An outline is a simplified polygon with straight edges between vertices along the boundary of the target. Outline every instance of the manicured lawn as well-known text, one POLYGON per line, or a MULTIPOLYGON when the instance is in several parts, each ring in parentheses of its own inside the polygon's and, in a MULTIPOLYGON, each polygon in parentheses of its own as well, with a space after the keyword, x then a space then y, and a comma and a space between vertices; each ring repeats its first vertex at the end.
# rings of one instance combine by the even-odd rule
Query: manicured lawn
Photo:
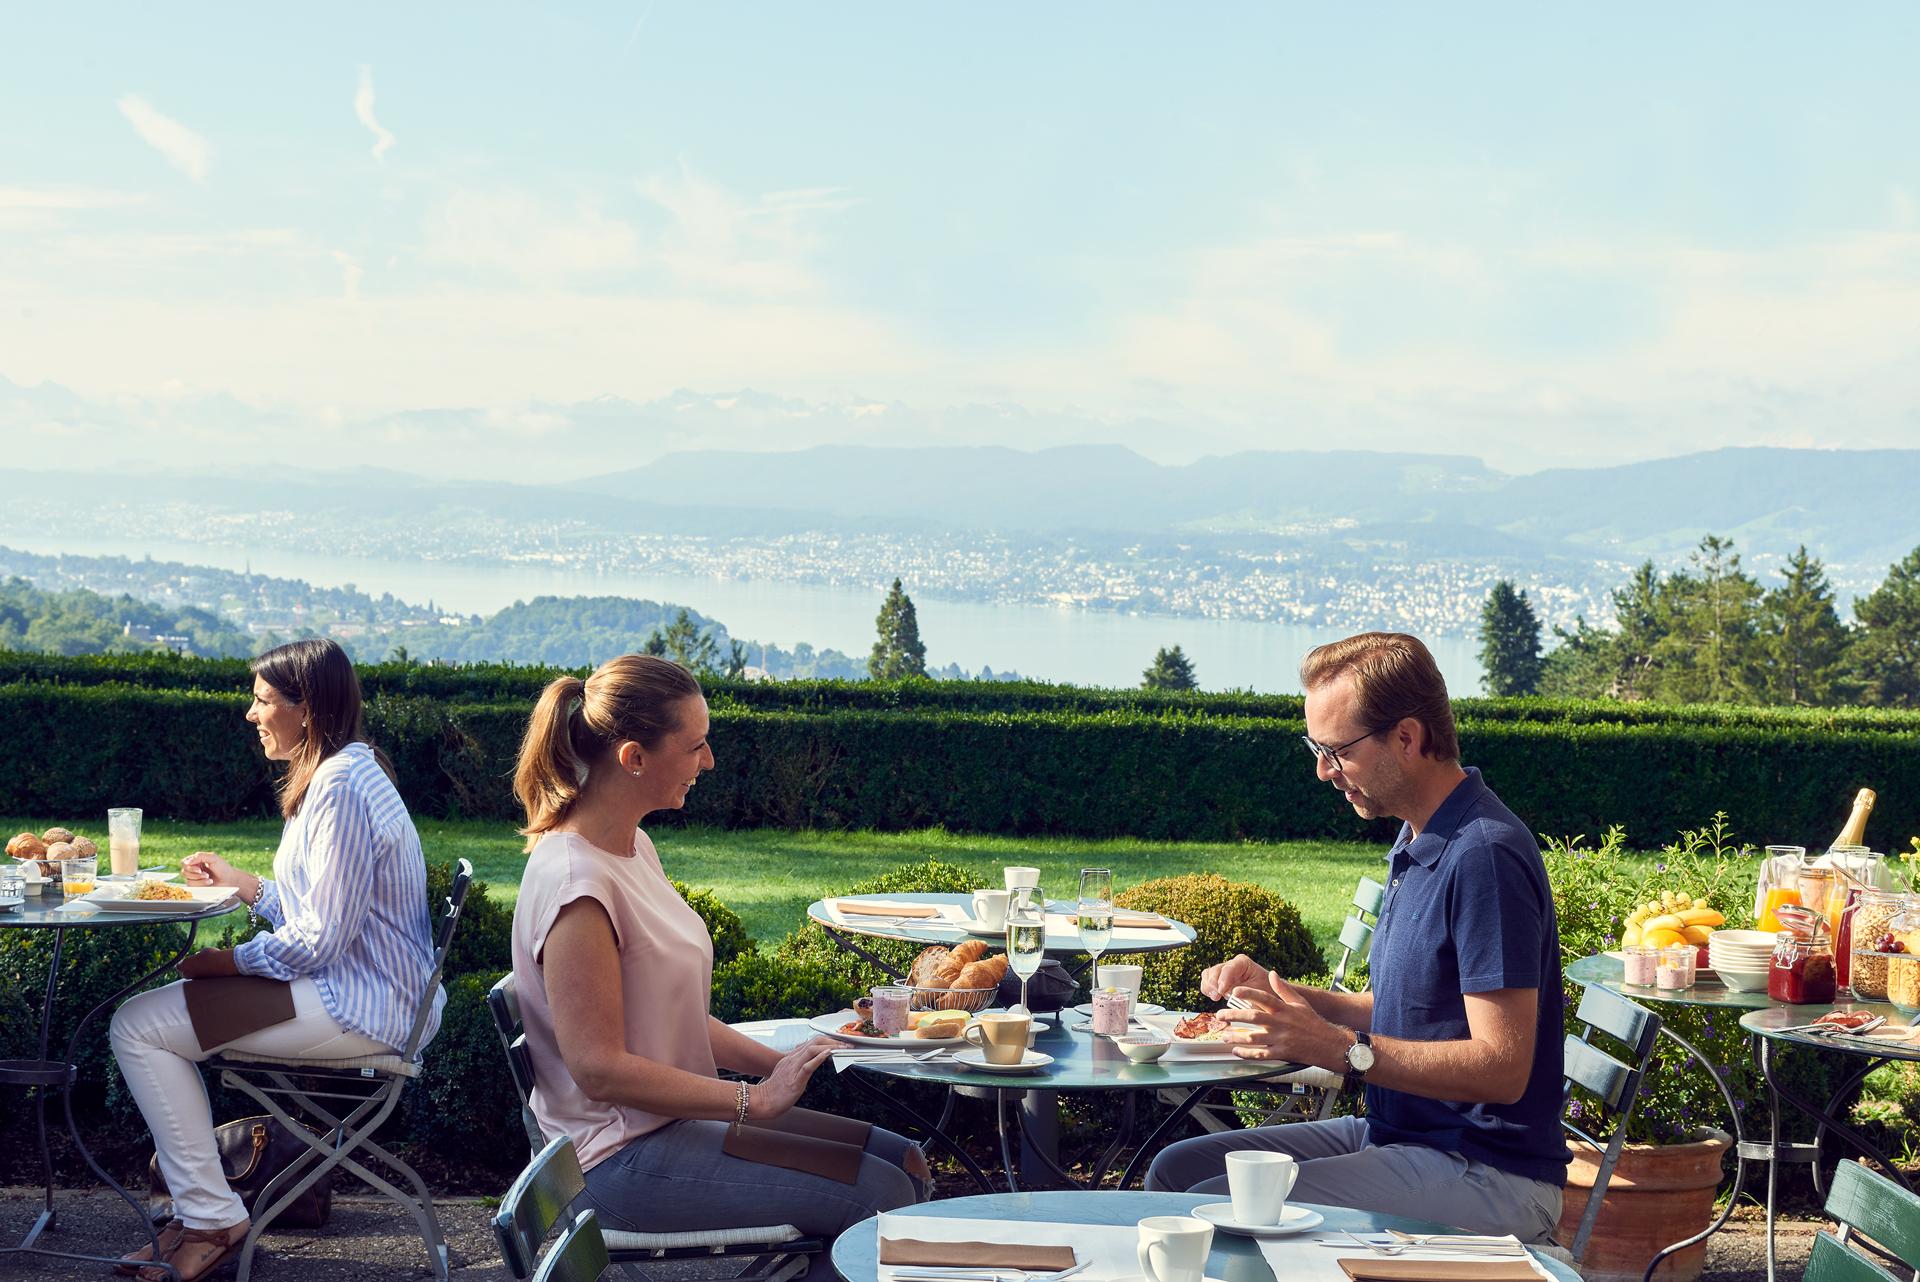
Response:
MULTIPOLYGON (((1184 843, 964 836, 937 830, 897 833, 659 828, 654 835, 669 874, 693 886, 710 888, 741 916, 756 940, 774 942, 801 923, 808 902, 890 869, 933 856, 980 872, 979 885, 1000 885, 1003 864, 1037 865, 1050 894, 1072 895, 1082 866, 1112 868, 1117 890, 1156 877, 1202 870, 1268 886, 1295 902, 1323 948, 1333 943, 1359 876, 1380 873, 1386 847, 1359 843, 1184 843)), ((225 824, 147 823, 143 834, 143 865, 175 865, 195 850, 212 850, 251 872, 268 873, 281 825, 265 820, 225 824)), ((465 856, 499 897, 513 898, 523 864, 520 840, 505 823, 423 821, 418 825, 429 860, 446 861, 465 856)), ((4 833, 42 829, 61 820, 0 818, 4 833)), ((94 836, 104 849, 104 825, 66 824, 94 836)))

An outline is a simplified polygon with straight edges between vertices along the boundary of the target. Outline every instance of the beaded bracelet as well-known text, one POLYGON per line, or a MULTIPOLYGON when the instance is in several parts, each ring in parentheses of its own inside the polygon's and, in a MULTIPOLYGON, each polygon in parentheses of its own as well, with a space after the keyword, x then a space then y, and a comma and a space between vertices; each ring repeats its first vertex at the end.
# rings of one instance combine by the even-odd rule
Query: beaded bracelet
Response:
POLYGON ((747 1119, 750 1105, 750 1090, 749 1083, 743 1080, 738 1085, 736 1127, 744 1124, 747 1119))

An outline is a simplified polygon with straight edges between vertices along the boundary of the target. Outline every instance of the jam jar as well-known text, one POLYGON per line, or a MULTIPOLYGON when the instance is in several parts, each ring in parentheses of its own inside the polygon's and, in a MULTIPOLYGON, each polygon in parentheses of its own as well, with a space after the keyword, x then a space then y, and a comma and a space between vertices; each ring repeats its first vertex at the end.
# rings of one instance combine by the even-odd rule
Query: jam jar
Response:
POLYGON ((1837 980, 1831 948, 1823 932, 1810 938, 1782 930, 1776 936, 1776 944, 1768 979, 1768 994, 1773 1000, 1794 1005, 1829 1005, 1836 999, 1837 980))

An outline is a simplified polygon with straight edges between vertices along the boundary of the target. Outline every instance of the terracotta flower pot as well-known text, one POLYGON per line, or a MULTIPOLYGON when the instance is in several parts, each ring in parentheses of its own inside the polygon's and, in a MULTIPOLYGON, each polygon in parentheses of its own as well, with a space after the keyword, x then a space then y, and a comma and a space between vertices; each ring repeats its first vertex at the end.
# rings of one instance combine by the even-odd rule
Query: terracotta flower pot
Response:
MULTIPOLYGON (((1585 1282, 1639 1282, 1655 1253, 1668 1244, 1703 1230, 1713 1219, 1716 1190, 1723 1177, 1722 1160, 1733 1139, 1720 1130, 1703 1130, 1693 1142, 1663 1145, 1629 1144, 1623 1151, 1611 1179, 1584 1257, 1577 1264, 1585 1282)), ((1589 1147, 1575 1143, 1557 1236, 1570 1247, 1586 1208, 1600 1159, 1589 1147)), ((1695 1282, 1704 1267, 1705 1243, 1699 1243, 1666 1258, 1654 1277, 1662 1282, 1695 1282)))

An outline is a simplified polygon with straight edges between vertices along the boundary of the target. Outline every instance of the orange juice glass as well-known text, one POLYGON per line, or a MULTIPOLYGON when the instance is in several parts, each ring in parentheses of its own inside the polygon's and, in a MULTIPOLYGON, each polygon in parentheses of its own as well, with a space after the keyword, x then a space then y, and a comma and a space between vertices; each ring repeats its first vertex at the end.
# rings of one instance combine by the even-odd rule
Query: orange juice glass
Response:
POLYGON ((1798 905, 1802 903, 1799 886, 1774 886, 1768 890, 1758 928, 1762 932, 1779 932, 1782 928, 1776 914, 1778 908, 1783 905, 1798 905))

